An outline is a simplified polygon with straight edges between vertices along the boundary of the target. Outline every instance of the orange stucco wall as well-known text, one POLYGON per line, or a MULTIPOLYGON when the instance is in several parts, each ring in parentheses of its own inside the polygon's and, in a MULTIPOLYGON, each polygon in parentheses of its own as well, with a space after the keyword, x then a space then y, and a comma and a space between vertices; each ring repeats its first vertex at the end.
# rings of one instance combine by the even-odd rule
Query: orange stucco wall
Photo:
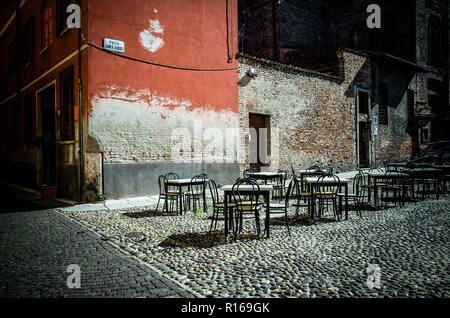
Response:
MULTIPOLYGON (((125 55, 162 64, 192 68, 205 68, 212 69, 237 67, 238 63, 234 56, 237 52, 237 0, 175 0, 171 1, 159 0, 133 0, 125 2, 118 0, 103 1, 91 0, 89 4, 89 42, 102 46, 103 37, 125 41, 125 55), (150 21, 158 21, 163 33, 152 33, 156 37, 161 38, 164 43, 155 53, 148 50, 141 44, 140 34, 149 29, 150 21), (229 50, 227 46, 227 27, 229 31, 230 41, 229 50), (232 62, 228 64, 228 54, 233 54, 232 62), (231 52, 231 41, 233 41, 234 52, 231 52), (227 5, 229 10, 228 25, 227 24, 227 5), (230 30, 232 22, 234 30, 230 30)), ((171 69, 142 63, 115 56, 91 47, 89 47, 89 97, 92 98, 108 86, 114 86, 124 90, 149 90, 165 97, 178 100, 188 100, 192 102, 192 107, 208 107, 218 110, 226 109, 238 113, 237 70, 231 70, 215 72, 203 72, 171 69)))

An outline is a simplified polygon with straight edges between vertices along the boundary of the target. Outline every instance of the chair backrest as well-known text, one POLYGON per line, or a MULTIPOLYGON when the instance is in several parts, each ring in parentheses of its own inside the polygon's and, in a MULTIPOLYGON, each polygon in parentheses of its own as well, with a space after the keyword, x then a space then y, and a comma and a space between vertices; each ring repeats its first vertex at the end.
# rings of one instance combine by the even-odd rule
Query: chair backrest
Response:
POLYGON ((258 206, 259 200, 259 195, 260 187, 256 180, 251 178, 246 178, 238 181, 233 185, 232 192, 233 198, 238 208, 244 206, 248 207, 248 211, 254 210, 258 206), (245 188, 245 190, 242 189, 245 188))
POLYGON ((315 166, 308 168, 304 174, 304 177, 313 177, 325 175, 326 173, 319 168, 321 167, 315 166))
POLYGON ((295 189, 296 183, 297 181, 295 177, 293 177, 293 178, 290 182, 288 186, 288 188, 285 195, 285 207, 288 208, 289 206, 289 202, 290 198, 293 193, 295 189))
POLYGON ((297 178, 296 177, 295 171, 292 164, 291 166, 291 170, 293 178, 297 178))
POLYGON ((215 206, 220 201, 219 197, 218 188, 216 182, 213 180, 209 180, 208 185, 210 190, 211 196, 213 202, 213 206, 215 206))
POLYGON ((198 182, 195 184, 191 185, 191 190, 192 190, 198 193, 203 193, 204 189, 205 191, 206 183, 206 179, 204 175, 198 175, 191 178, 191 182, 198 182))
POLYGON ((256 172, 255 169, 251 168, 247 169, 246 168, 243 172, 243 177, 246 178, 250 178, 253 173, 256 172))
MULTIPOLYGON (((278 169, 277 173, 280 174, 281 174, 281 185, 284 187, 285 186, 288 173, 286 170, 278 169)), ((276 183, 279 184, 280 182, 280 178, 276 178, 276 183)))
POLYGON ((340 188, 339 184, 340 182, 340 178, 336 175, 330 174, 326 174, 319 177, 317 182, 318 184, 317 188, 318 190, 317 192, 320 194, 330 193, 336 194, 340 188), (324 179, 332 179, 332 182, 324 182, 323 183, 324 179))
POLYGON ((165 194, 165 183, 167 180, 167 179, 165 175, 161 175, 158 177, 159 193, 161 194, 165 194))
POLYGON ((364 195, 364 190, 363 186, 366 185, 365 182, 365 177, 362 171, 360 169, 359 171, 355 176, 352 183, 353 193, 358 197, 360 197, 364 195))
POLYGON ((397 183, 397 179, 392 177, 392 175, 396 175, 398 173, 395 171, 386 171, 383 178, 382 177, 382 182, 389 184, 395 184, 397 183))
POLYGON ((167 173, 165 176, 167 180, 173 180, 180 179, 178 175, 176 173, 170 172, 171 173, 167 173))

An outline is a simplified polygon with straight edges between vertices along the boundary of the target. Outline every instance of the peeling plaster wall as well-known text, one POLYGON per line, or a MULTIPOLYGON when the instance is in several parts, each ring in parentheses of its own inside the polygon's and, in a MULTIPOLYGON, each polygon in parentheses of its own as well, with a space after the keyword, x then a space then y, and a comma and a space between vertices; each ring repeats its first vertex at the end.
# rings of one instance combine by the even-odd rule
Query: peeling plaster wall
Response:
MULTIPOLYGON (((126 55, 140 60, 172 67, 164 67, 119 57, 89 46, 89 95, 88 138, 96 140, 104 155, 103 167, 97 168, 94 163, 89 166, 88 181, 104 179, 104 195, 126 197, 158 193, 157 176, 173 171, 179 173, 181 177, 190 177, 200 173, 210 173, 220 183, 224 183, 226 175, 237 177, 238 119, 237 61, 234 57, 238 46, 236 32, 231 32, 231 24, 237 26, 237 1, 181 0, 168 1, 162 0, 131 0, 126 2, 115 0, 109 0, 106 14, 104 1, 89 0, 89 41, 101 46, 104 37, 124 41, 126 55), (228 69, 223 71, 192 71, 191 69, 228 69), (229 141, 228 150, 224 151, 225 141, 229 141), (216 170, 213 162, 219 162, 216 170), (102 168, 105 174, 100 178, 102 168)), ((96 191, 102 191, 99 183, 96 191)), ((93 151, 92 161, 97 158, 93 151)))
POLYGON ((229 161, 233 162, 237 161, 237 140, 238 114, 230 111, 216 111, 207 107, 193 108, 191 101, 181 100, 176 100, 166 97, 158 96, 158 92, 128 90, 122 91, 114 86, 97 95, 92 101, 93 111, 90 121, 89 128, 90 134, 100 141, 104 148, 105 156, 105 163, 148 162, 205 162, 217 160, 214 156, 222 148, 221 155, 228 155, 229 161), (233 146, 229 152, 224 153, 227 139, 233 146), (183 145, 184 136, 191 138, 183 145), (216 139, 217 147, 211 146, 216 139), (209 150, 208 145, 216 149, 209 150))

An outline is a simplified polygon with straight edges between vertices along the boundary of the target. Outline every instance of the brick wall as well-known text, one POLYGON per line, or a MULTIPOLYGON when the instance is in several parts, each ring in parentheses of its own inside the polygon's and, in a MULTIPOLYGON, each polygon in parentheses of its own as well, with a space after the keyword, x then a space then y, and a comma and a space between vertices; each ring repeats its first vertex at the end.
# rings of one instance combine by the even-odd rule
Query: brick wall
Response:
POLYGON ((355 76, 365 64, 367 58, 347 52, 340 52, 346 69, 343 77, 330 76, 244 55, 240 57, 241 77, 245 77, 245 72, 250 68, 254 68, 260 76, 240 87, 240 124, 241 128, 240 143, 240 152, 243 156, 242 167, 247 167, 249 163, 248 113, 258 113, 270 115, 270 121, 272 145, 271 154, 272 160, 268 169, 274 169, 278 168, 289 169, 291 164, 295 167, 307 168, 312 165, 331 166, 341 171, 351 169, 356 166, 354 98, 351 88, 354 84, 355 76))

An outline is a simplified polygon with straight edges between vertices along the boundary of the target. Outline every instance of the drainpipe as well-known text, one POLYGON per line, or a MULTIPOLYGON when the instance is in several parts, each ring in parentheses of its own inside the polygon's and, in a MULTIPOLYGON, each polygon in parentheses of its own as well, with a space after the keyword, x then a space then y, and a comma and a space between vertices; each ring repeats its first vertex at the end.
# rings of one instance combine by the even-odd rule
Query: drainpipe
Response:
MULTIPOLYGON (((78 69, 79 73, 78 100, 78 127, 79 159, 79 201, 81 202, 83 201, 84 185, 85 176, 84 175, 84 158, 83 135, 83 108, 82 99, 83 95, 82 66, 82 54, 81 50, 82 42, 82 23, 78 31, 78 69)), ((81 9, 81 0, 79 0, 78 3, 81 9)), ((82 12, 82 10, 79 11, 82 12)))

